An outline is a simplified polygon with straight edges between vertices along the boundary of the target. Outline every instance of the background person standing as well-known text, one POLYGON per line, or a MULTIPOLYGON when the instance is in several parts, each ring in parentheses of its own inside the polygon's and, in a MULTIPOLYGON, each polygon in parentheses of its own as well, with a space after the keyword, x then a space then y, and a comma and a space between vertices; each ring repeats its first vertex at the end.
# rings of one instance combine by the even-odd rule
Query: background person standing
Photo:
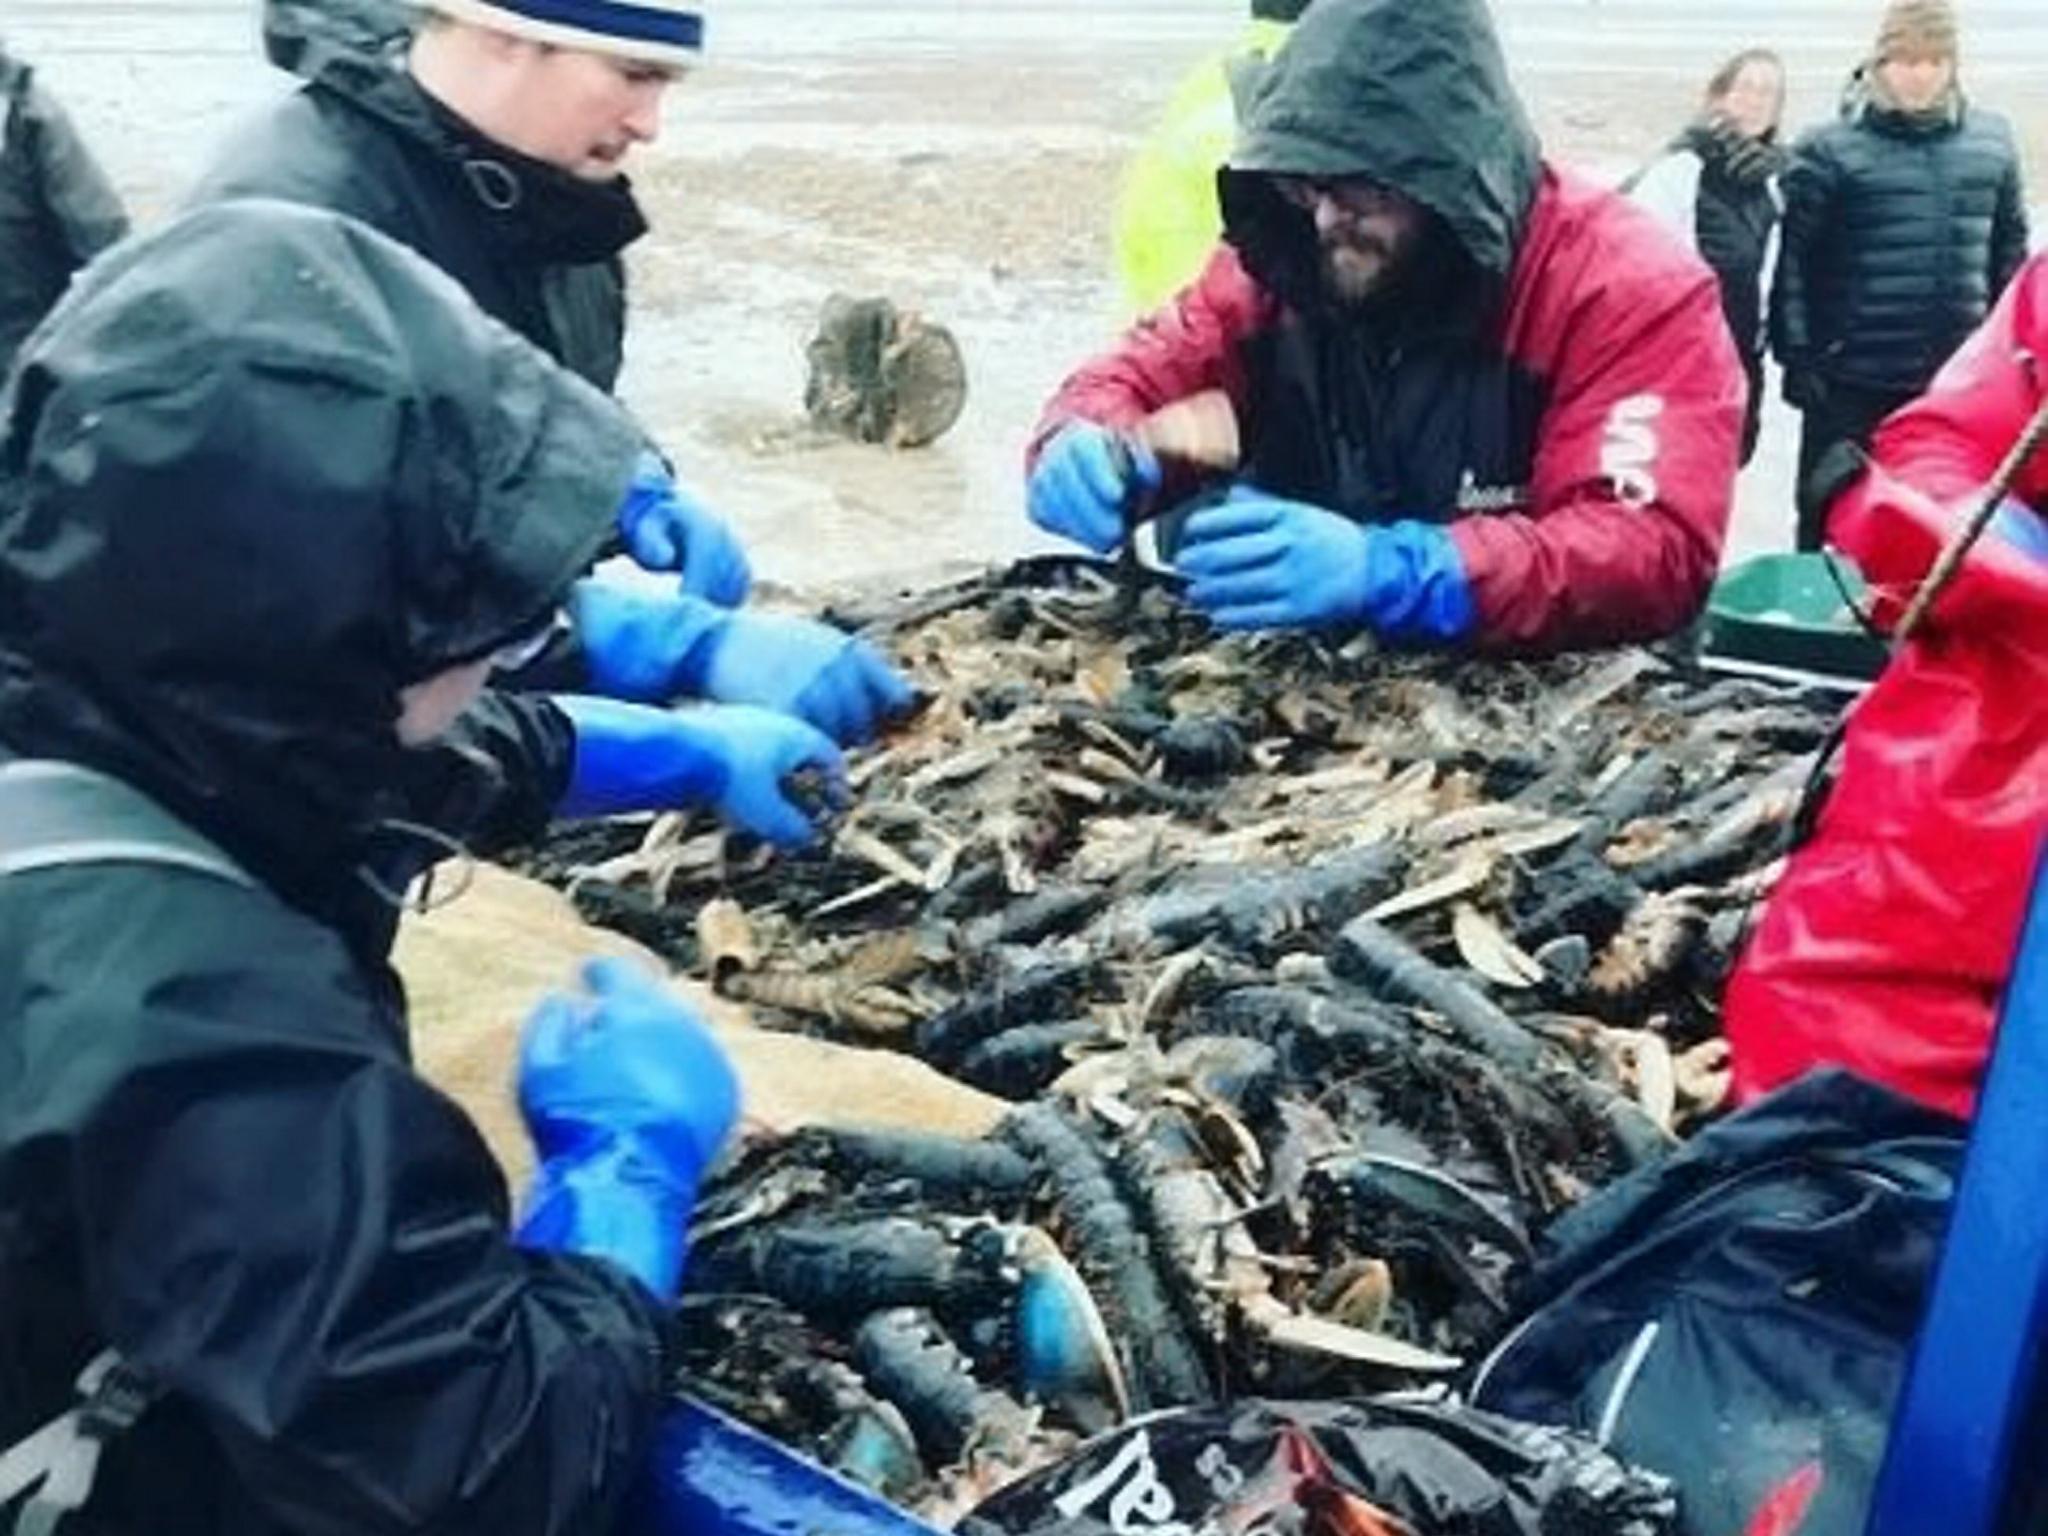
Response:
POLYGON ((1761 48, 1741 51, 1722 64, 1709 80, 1700 112, 1667 148, 1624 186, 1632 198, 1661 220, 1707 263, 1719 280, 1723 310, 1750 386, 1741 451, 1746 465, 1754 453, 1760 425, 1765 347, 1765 292, 1776 254, 1782 201, 1777 182, 1787 159, 1778 141, 1785 96, 1785 69, 1777 54, 1761 48))
POLYGON ((1309 0, 1251 0, 1248 26, 1229 49, 1206 58, 1182 78, 1160 119, 1133 156, 1123 176, 1113 235, 1115 262, 1124 307, 1134 317, 1155 310, 1197 277, 1222 234, 1223 222, 1217 191, 1217 173, 1227 161, 1237 132, 1241 106, 1309 0))
POLYGON ((1772 302, 1772 340, 1785 373, 1784 398, 1804 414, 1799 467, 1798 547, 1817 550, 1824 540, 1823 510, 1812 489, 1823 458, 1839 444, 1863 445, 1883 418, 1920 393, 1965 337, 1981 323, 2026 256, 2027 235, 2018 152, 2007 120, 1966 101, 1958 81, 1958 26, 1951 0, 1891 0, 1871 59, 1853 75, 1838 119, 1800 136, 1784 179, 1784 245, 1772 302))

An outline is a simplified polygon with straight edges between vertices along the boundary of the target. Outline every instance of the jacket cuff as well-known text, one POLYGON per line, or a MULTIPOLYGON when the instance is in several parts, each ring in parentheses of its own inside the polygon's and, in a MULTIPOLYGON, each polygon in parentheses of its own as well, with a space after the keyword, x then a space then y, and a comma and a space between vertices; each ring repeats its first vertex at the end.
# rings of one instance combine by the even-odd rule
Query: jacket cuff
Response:
POLYGON ((1445 530, 1462 566, 1473 620, 1465 638, 1471 643, 1484 645, 1494 631, 1500 611, 1510 598, 1504 589, 1502 561, 1494 552, 1499 531, 1489 526, 1494 520, 1483 517, 1467 517, 1449 525, 1445 530))

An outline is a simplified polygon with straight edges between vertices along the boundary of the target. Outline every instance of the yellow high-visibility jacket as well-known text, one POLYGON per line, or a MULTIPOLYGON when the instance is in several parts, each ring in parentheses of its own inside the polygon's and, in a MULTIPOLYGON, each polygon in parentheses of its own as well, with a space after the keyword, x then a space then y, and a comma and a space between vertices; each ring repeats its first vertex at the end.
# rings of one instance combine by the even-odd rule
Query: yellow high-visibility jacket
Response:
POLYGON ((1127 166, 1113 233, 1114 255, 1124 303, 1131 313, 1145 313, 1165 302, 1198 274, 1222 231, 1214 176, 1231 152, 1238 122, 1231 75, 1243 62, 1268 60, 1291 31, 1291 23, 1254 19, 1235 45, 1206 59, 1181 80, 1162 118, 1127 166))

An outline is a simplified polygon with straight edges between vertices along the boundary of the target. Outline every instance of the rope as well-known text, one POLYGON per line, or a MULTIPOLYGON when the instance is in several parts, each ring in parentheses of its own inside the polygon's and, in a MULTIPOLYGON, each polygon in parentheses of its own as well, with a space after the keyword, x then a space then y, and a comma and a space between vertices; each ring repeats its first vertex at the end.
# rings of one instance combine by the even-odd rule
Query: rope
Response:
MULTIPOLYGON (((1968 553, 1981 538, 2023 472, 2048 439, 2048 400, 2043 401, 1990 481, 1978 506, 1950 535, 1918 588, 1894 634, 1893 653, 1895 657, 1921 626, 1930 610, 1954 579, 1968 553)), ((1829 769, 1843 742, 1847 721, 1840 721, 1816 755, 1813 767, 1792 820, 1789 847, 1796 850, 1811 836, 1829 785, 1829 769)), ((1745 912, 1743 927, 1747 931, 1750 915, 1745 912)))
POLYGON ((1902 648, 1918 630, 1934 604, 1952 582, 1971 549, 1976 545, 2036 453, 2048 442, 2048 401, 2043 402, 1993 477, 1974 513, 1952 532, 1897 627, 1894 649, 1902 648))

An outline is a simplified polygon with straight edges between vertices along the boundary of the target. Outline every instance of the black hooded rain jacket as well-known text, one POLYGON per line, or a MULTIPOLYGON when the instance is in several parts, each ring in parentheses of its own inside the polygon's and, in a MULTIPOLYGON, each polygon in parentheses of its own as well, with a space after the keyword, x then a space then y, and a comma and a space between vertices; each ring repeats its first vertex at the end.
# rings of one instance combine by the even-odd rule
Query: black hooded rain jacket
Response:
POLYGON ((233 857, 253 884, 141 861, 0 874, 0 1446, 62 1413, 84 1362, 115 1348, 165 1394, 108 1450, 82 1530, 95 1536, 360 1536, 428 1532, 553 1533, 601 1529, 641 1447, 661 1379, 663 1317, 653 1298, 604 1262, 514 1248, 503 1181, 473 1126, 410 1068, 402 992, 385 959, 392 918, 362 876, 399 884, 420 861, 376 832, 395 817, 480 837, 534 830, 552 802, 541 721, 505 704, 443 750, 405 751, 393 732, 400 688, 495 649, 541 622, 605 538, 641 441, 617 407, 464 302, 452 283, 394 243, 334 215, 273 203, 231 203, 190 214, 91 267, 30 346, 0 409, 0 756, 76 763, 120 779, 233 857))

